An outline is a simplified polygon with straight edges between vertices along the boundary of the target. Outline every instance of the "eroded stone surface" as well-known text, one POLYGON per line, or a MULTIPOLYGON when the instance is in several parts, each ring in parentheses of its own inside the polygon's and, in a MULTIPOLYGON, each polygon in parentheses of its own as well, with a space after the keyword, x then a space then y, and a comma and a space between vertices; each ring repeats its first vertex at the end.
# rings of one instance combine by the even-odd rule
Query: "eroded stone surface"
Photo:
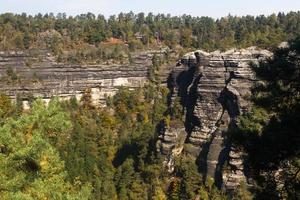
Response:
MULTIPOLYGON (((233 49, 225 52, 216 51, 209 53, 200 50, 186 54, 170 76, 169 85, 171 92, 170 107, 177 96, 181 97, 182 104, 185 110, 186 115, 185 124, 185 129, 187 133, 186 144, 183 151, 198 158, 200 165, 206 177, 214 178, 220 184, 224 183, 226 189, 232 189, 238 186, 241 181, 246 181, 243 171, 243 160, 236 150, 231 148, 228 139, 227 130, 236 126, 236 118, 251 107, 249 100, 250 90, 253 84, 256 80, 254 74, 251 69, 251 63, 259 64, 259 61, 272 56, 271 52, 264 50, 260 50, 254 47, 240 50, 233 49), (222 169, 226 159, 232 169, 222 175, 222 169)), ((169 133, 161 135, 161 152, 165 153, 169 152, 168 156, 172 155, 165 144, 168 138, 173 138, 169 133)), ((175 144, 176 140, 171 142, 175 144)))
POLYGON ((231 147, 229 154, 228 161, 228 165, 226 170, 224 170, 222 178, 223 178, 223 187, 228 191, 232 191, 237 188, 240 184, 242 182, 246 182, 246 177, 244 173, 243 159, 243 155, 237 148, 233 147, 231 147))
POLYGON ((73 97, 80 99, 86 88, 91 88, 93 102, 97 105, 103 104, 106 96, 114 95, 120 86, 125 86, 131 88, 141 87, 148 81, 148 72, 149 68, 152 64, 151 60, 154 53, 160 55, 164 52, 143 52, 132 55, 132 63, 120 65, 114 64, 91 65, 77 64, 69 64, 57 63, 54 57, 46 50, 18 52, 13 51, 0 53, 0 93, 4 93, 8 95, 14 100, 18 94, 22 98, 23 102, 24 108, 28 110, 28 100, 32 97, 40 97, 46 101, 53 96, 58 96, 62 99, 69 99, 73 97))

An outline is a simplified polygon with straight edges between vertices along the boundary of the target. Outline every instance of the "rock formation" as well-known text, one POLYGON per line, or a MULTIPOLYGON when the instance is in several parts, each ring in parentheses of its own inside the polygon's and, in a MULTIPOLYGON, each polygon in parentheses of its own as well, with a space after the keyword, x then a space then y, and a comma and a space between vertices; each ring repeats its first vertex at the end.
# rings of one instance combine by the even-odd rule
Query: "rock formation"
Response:
MULTIPOLYGON (((228 190, 234 189, 238 186, 240 181, 246 181, 243 171, 243 161, 242 156, 238 150, 230 145, 230 140, 227 133, 228 129, 236 127, 237 117, 251 107, 249 100, 252 85, 256 80, 250 66, 252 62, 258 64, 261 59, 265 59, 272 56, 271 52, 264 50, 259 50, 254 47, 251 47, 243 50, 232 50, 225 52, 217 52, 208 53, 200 50, 186 54, 172 72, 169 81, 169 87, 171 91, 170 106, 172 108, 172 102, 177 96, 181 98, 181 103, 185 111, 185 122, 184 126, 186 133, 185 142, 183 152, 190 154, 197 158, 201 169, 206 177, 214 178, 217 185, 221 187, 222 183, 224 188, 228 190), (229 164, 229 168, 224 174, 222 168, 227 161, 229 164)), ((166 155, 166 162, 171 163, 169 159, 173 157, 174 151, 170 150, 175 148, 180 142, 176 141, 178 131, 174 131, 171 126, 167 131, 163 131, 158 144, 158 149, 162 154, 166 155)))
POLYGON ((138 53, 132 55, 132 62, 127 64, 110 64, 94 65, 72 64, 57 63, 52 55, 47 50, 31 50, 26 52, 20 51, 0 52, 0 93, 4 93, 15 99, 18 94, 21 97, 25 108, 27 108, 29 99, 33 97, 40 97, 47 103, 52 96, 58 96, 62 99, 69 99, 75 96, 79 101, 86 88, 90 88, 93 101, 97 105, 105 103, 105 97, 112 95, 116 92, 119 86, 125 86, 131 88, 142 87, 147 81, 149 66, 153 65, 151 60, 154 53, 163 55, 163 52, 157 52, 151 51, 138 53))
MULTIPOLYGON (((247 177, 244 175, 243 156, 239 149, 231 145, 228 135, 228 130, 235 127, 237 122, 237 117, 251 107, 248 99, 252 85, 256 80, 250 66, 251 63, 256 63, 273 55, 269 52, 252 47, 244 50, 232 50, 225 52, 217 52, 208 53, 200 50, 186 54, 173 69, 168 78, 168 86, 170 90, 169 107, 173 107, 177 98, 180 98, 180 102, 183 107, 184 121, 172 121, 162 130, 157 143, 157 148, 165 157, 165 163, 171 173, 174 169, 172 157, 185 153, 192 155, 196 158, 205 177, 214 178, 218 186, 230 190, 235 189, 241 181, 247 181, 247 177)), ((52 96, 58 96, 62 99, 69 99, 73 97, 80 99, 86 88, 90 88, 93 102, 98 105, 104 104, 106 96, 114 95, 119 86, 126 86, 130 88, 142 87, 148 81, 148 75, 154 53, 163 55, 163 52, 142 52, 132 55, 132 62, 127 64, 107 64, 91 65, 58 63, 49 52, 40 50, 32 50, 23 52, 0 52, 0 93, 5 93, 15 100, 19 94, 22 99, 24 107, 28 108, 29 98, 41 97, 47 103, 52 96)))

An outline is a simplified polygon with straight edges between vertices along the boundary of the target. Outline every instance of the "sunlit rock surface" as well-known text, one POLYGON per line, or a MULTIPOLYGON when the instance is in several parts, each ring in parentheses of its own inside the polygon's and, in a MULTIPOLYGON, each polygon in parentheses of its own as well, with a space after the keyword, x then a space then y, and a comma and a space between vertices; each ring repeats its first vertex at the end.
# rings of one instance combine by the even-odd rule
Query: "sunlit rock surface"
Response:
MULTIPOLYGON (((251 68, 251 64, 259 64, 259 61, 264 60, 272 56, 272 53, 266 50, 261 50, 254 47, 249 48, 240 50, 234 49, 224 52, 217 51, 209 53, 200 50, 186 54, 177 65, 170 75, 169 82, 169 87, 171 91, 170 98, 170 107, 172 107, 175 98, 180 97, 185 113, 185 127, 186 135, 184 148, 182 152, 192 155, 197 158, 200 167, 206 177, 214 178, 218 186, 230 190, 235 188, 239 185, 241 181, 246 181, 243 170, 243 160, 237 149, 231 147, 231 143, 227 133, 229 128, 235 128, 237 117, 252 107, 249 100, 251 87, 257 81, 251 68), (229 163, 229 169, 223 174, 223 169, 225 163, 229 163)), ((178 143, 175 139, 176 132, 165 131, 161 135, 158 144, 158 150, 168 158, 172 158, 173 152, 169 150, 175 147, 178 143), (172 142, 167 138, 172 138, 172 142)))
POLYGON ((30 51, 12 51, 0 52, 0 93, 5 93, 14 99, 19 95, 22 101, 25 109, 29 108, 29 100, 34 97, 40 97, 47 103, 52 96, 57 96, 63 99, 69 99, 74 96, 79 100, 84 93, 85 89, 90 88, 93 102, 97 105, 104 104, 106 96, 114 95, 120 86, 125 86, 131 88, 135 88, 143 86, 148 80, 148 72, 149 68, 152 64, 152 57, 154 53, 159 55, 164 53, 152 51, 136 53, 132 55, 132 60, 130 64, 109 64, 93 65, 57 63, 55 58, 46 50, 32 50, 30 51))

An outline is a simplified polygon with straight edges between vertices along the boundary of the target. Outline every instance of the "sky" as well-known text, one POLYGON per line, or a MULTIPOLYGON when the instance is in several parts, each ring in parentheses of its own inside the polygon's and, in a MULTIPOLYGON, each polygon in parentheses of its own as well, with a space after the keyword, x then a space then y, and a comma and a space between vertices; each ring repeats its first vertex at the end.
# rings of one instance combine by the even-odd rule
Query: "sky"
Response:
POLYGON ((52 12, 56 14, 60 12, 64 12, 68 15, 73 15, 73 16, 84 13, 91 12, 97 15, 102 14, 108 17, 108 16, 122 12, 126 12, 133 11, 134 13, 143 12, 147 13, 151 12, 155 14, 160 13, 175 15, 179 15, 188 14, 194 16, 208 16, 216 18, 219 18, 223 16, 227 16, 228 14, 241 16, 244 15, 258 15, 263 14, 268 15, 273 13, 295 11, 300 11, 300 0, 0 0, 0 13, 12 12, 13 13, 20 13, 24 12, 33 15, 39 13, 43 14, 52 12))

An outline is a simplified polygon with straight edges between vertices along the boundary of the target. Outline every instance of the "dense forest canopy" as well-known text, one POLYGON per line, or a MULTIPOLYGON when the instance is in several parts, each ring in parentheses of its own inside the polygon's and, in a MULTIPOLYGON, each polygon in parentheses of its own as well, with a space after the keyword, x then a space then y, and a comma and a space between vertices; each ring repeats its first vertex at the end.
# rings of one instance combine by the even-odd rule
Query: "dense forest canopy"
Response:
POLYGON ((248 16, 242 17, 228 16, 217 20, 207 17, 179 16, 124 13, 107 18, 89 13, 73 17, 62 14, 55 16, 51 14, 31 16, 6 13, 0 16, 0 51, 50 48, 57 56, 73 49, 96 48, 102 50, 103 46, 119 45, 131 51, 166 45, 172 49, 183 48, 198 48, 210 50, 237 47, 246 47, 254 45, 274 50, 274 56, 253 69, 260 80, 255 86, 249 99, 253 105, 252 109, 238 118, 237 128, 229 131, 230 140, 246 155, 245 168, 252 174, 253 182, 250 189, 245 185, 240 185, 234 193, 227 194, 215 185, 213 181, 203 177, 194 158, 185 154, 174 160, 175 170, 171 176, 163 166, 163 158, 155 150, 160 127, 173 123, 182 122, 183 115, 180 99, 176 99, 173 109, 168 109, 168 89, 160 84, 157 76, 161 62, 154 57, 150 69, 149 82, 145 87, 132 90, 121 86, 115 96, 106 98, 107 107, 98 107, 92 104, 91 90, 87 88, 81 100, 72 99, 64 102, 54 97, 47 107, 39 98, 32 101, 30 110, 23 110, 20 101, 13 102, 6 95, 0 94, 0 198, 5 200, 16 199, 95 199, 104 200, 108 199, 133 200, 147 199, 151 200, 226 199, 300 199, 300 139, 299 135, 300 107, 300 38, 300 11, 267 16, 248 16), (282 170, 280 189, 274 174, 275 170, 282 170), (281 41, 290 41, 290 46, 282 48, 275 48, 281 41))
POLYGON ((158 135, 157 128, 163 123, 169 123, 180 118, 180 105, 175 106, 176 110, 167 110, 167 98, 168 90, 153 81, 146 87, 131 91, 126 88, 120 88, 115 96, 107 99, 107 108, 97 108, 92 103, 90 89, 86 91, 80 102, 75 99, 61 102, 56 98, 52 99, 48 107, 40 100, 33 101, 31 110, 24 112, 18 103, 12 103, 9 98, 4 95, 0 95, 0 194, 3 199, 144 199, 162 200, 167 199, 173 200, 198 198, 203 200, 214 199, 284 199, 299 199, 300 172, 299 152, 299 79, 299 65, 300 61, 299 40, 291 43, 291 47, 276 50, 273 58, 258 66, 252 66, 264 84, 259 83, 253 88, 252 99, 254 106, 252 110, 239 117, 239 125, 229 134, 232 141, 248 155, 245 165, 254 178, 254 184, 249 192, 246 185, 242 185, 230 196, 217 188, 211 180, 204 180, 194 159, 187 155, 183 155, 175 161, 175 171, 170 178, 166 169, 162 167, 162 158, 157 154, 155 144, 158 135), (274 171, 280 169, 284 172, 281 176, 282 186, 279 191, 276 185, 274 171))
POLYGON ((98 46, 114 38, 113 43, 125 42, 133 50, 140 48, 145 48, 150 46, 165 45, 174 48, 180 46, 186 48, 199 48, 208 50, 223 49, 227 49, 233 47, 239 47, 258 46, 266 48, 271 48, 277 45, 281 42, 296 38, 300 31, 300 12, 294 12, 273 14, 269 16, 247 16, 239 17, 230 15, 219 19, 215 19, 208 17, 193 17, 189 15, 178 16, 174 16, 162 14, 155 15, 151 13, 147 14, 143 13, 135 14, 131 12, 129 13, 122 13, 105 18, 102 14, 97 16, 91 13, 83 14, 74 17, 68 16, 64 13, 60 13, 55 16, 52 12, 44 15, 38 14, 34 16, 23 14, 16 14, 6 13, 0 15, 0 49, 21 49, 50 47, 56 54, 63 50, 69 50, 75 48, 82 48, 87 45, 93 45, 98 46))

